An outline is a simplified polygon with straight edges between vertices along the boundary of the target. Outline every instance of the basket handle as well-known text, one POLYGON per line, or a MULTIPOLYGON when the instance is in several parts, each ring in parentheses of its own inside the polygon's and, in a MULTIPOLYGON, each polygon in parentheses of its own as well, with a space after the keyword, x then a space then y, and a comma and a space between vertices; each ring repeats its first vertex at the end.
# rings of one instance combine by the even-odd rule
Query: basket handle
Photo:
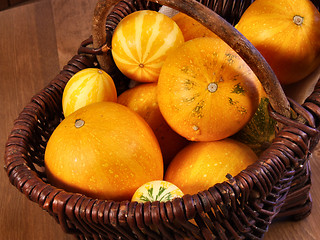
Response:
MULTIPOLYGON (((212 10, 200 3, 194 0, 150 0, 154 2, 173 8, 186 14, 198 21, 218 36, 229 45, 232 49, 238 53, 240 57, 244 60, 256 75, 260 81, 266 93, 269 97, 270 103, 273 109, 280 114, 290 119, 290 105, 286 96, 275 74, 272 69, 264 58, 256 48, 237 30, 230 24, 212 10)), ((120 0, 98 0, 98 2, 94 12, 93 25, 93 39, 94 47, 100 47, 106 44, 106 37, 105 24, 107 16, 113 8, 120 0)), ((106 47, 105 56, 97 56, 102 67, 108 72, 112 62, 112 58, 109 50, 106 47)))

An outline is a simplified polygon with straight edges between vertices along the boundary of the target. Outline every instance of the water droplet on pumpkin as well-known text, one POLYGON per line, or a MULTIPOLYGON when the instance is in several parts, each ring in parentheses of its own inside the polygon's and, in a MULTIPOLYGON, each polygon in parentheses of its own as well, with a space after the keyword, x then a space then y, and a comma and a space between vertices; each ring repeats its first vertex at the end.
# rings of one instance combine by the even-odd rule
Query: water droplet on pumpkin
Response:
POLYGON ((199 127, 195 125, 193 125, 192 128, 194 131, 198 131, 199 129, 199 127))

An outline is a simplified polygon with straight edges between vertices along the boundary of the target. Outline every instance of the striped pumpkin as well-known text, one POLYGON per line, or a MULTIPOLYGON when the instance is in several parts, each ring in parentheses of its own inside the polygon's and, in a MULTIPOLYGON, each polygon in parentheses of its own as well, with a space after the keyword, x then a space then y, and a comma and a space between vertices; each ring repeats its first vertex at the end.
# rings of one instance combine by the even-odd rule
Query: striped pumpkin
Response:
POLYGON ((175 185, 167 181, 159 180, 154 180, 156 181, 151 181, 144 184, 136 190, 132 197, 131 201, 144 202, 148 202, 148 201, 152 202, 157 201, 163 202, 173 200, 174 198, 181 197, 184 195, 182 191, 175 185))
POLYGON ((160 70, 167 55, 171 50, 177 47, 184 42, 183 34, 177 25, 172 19, 161 13, 149 10, 142 10, 130 14, 120 21, 114 32, 112 40, 112 54, 115 62, 120 71, 130 79, 140 82, 157 82, 160 70))
POLYGON ((63 93, 62 104, 64 116, 66 117, 75 111, 79 109, 92 103, 100 102, 104 101, 108 101, 117 102, 117 93, 115 85, 112 78, 104 71, 100 69, 94 68, 88 68, 78 72, 70 78, 66 86, 63 93))

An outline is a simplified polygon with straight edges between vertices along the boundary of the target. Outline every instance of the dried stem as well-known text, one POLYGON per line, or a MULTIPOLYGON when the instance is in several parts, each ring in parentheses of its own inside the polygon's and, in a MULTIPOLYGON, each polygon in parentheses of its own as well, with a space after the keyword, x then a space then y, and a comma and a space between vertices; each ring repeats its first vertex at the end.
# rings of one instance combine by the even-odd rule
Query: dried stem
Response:
MULTIPOLYGON (((108 14, 112 11, 113 7, 121 0, 99 0, 96 6, 94 11, 93 22, 92 32, 93 42, 93 46, 94 48, 98 48, 104 46, 106 42, 106 37, 107 37, 105 24, 106 26, 106 21, 108 14)), ((113 71, 114 65, 112 60, 111 53, 110 51, 107 51, 101 55, 97 55, 97 58, 101 66, 107 73, 111 73, 113 71)))

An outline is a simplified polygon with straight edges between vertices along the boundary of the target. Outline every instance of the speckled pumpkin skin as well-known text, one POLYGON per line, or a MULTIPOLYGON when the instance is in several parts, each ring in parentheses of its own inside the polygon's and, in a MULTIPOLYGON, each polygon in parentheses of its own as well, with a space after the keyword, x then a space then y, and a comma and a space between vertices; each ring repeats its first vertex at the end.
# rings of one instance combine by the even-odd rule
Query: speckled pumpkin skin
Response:
POLYGON ((251 118, 257 109, 259 102, 261 85, 255 75, 242 59, 225 43, 219 38, 211 38, 207 37, 194 39, 184 43, 184 44, 169 55, 162 68, 158 83, 158 101, 160 110, 169 125, 179 134, 192 141, 210 141, 222 139, 231 136, 241 129, 251 118))
POLYGON ((78 110, 65 118, 55 130, 51 136, 48 142, 45 153, 45 160, 46 172, 50 183, 60 188, 73 192, 81 193, 94 198, 113 200, 130 200, 136 189, 146 182, 163 178, 163 163, 162 156, 159 145, 156 138, 151 129, 143 119, 137 114, 128 108, 117 103, 109 102, 102 102, 89 105, 78 110))

